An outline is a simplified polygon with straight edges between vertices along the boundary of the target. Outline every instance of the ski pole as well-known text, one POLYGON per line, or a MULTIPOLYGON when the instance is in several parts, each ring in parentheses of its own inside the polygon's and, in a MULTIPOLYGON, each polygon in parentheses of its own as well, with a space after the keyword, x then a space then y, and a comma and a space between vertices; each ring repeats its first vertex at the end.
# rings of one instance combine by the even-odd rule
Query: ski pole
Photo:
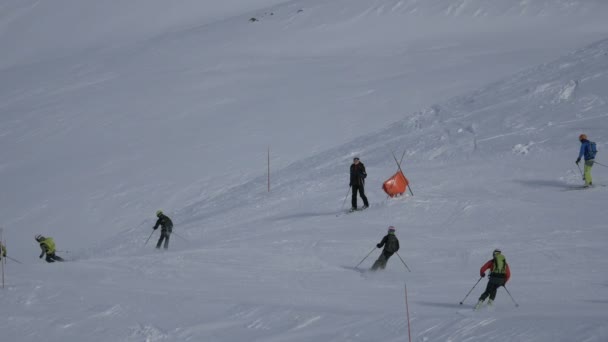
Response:
POLYGON ((144 245, 144 247, 145 247, 155 231, 154 229, 146 241, 144 245))
POLYGON ((594 162, 594 164, 597 164, 604 167, 608 167, 608 166, 597 162, 594 162))
POLYGON ((344 206, 348 197, 348 195, 352 186, 350 185, 349 184, 349 188, 344 199, 341 209, 341 211, 344 211, 344 206))
POLYGON ((515 305, 515 307, 519 307, 519 304, 515 301, 513 297, 510 293, 508 289, 507 290, 506 286, 503 285, 503 286, 512 300, 515 305))
POLYGON ((397 252, 394 253, 397 254, 397 255, 408 271, 411 272, 411 271, 405 262, 397 252))
POLYGON ((376 248, 375 246, 359 263, 355 266, 355 268, 359 268, 357 267, 366 259, 373 253, 376 248))
POLYGON ((185 241, 188 242, 188 240, 178 234, 174 232, 170 233, 173 234, 185 241))
POLYGON ((581 173, 581 177, 582 175, 584 178, 584 176, 579 164, 577 164, 577 166, 579 170, 579 172, 581 173))
POLYGON ((480 281, 481 281, 482 277, 480 277, 473 287, 471 289, 466 295, 463 299, 459 304, 462 305, 463 303, 473 290, 480 281))
POLYGON ((6 256, 5 256, 6 258, 20 264, 24 264, 23 263, 13 258, 6 256))

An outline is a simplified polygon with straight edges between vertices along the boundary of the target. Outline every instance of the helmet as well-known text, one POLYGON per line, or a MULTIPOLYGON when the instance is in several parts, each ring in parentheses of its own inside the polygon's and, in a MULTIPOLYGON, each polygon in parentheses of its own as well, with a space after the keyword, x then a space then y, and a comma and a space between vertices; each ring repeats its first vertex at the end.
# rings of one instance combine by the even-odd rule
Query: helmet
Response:
POLYGON ((587 138, 586 134, 580 134, 579 137, 579 141, 586 140, 587 140, 587 138))
POLYGON ((493 256, 497 254, 501 254, 501 250, 497 248, 497 250, 496 248, 493 252, 493 256))
POLYGON ((391 232, 394 233, 395 231, 395 227, 393 226, 389 226, 388 228, 388 232, 391 233, 391 232))
POLYGON ((43 240, 44 240, 44 236, 40 235, 36 235, 35 238, 35 240, 39 242, 43 240))
POLYGON ((157 217, 163 214, 163 211, 162 210, 158 210, 157 209, 156 214, 157 217))

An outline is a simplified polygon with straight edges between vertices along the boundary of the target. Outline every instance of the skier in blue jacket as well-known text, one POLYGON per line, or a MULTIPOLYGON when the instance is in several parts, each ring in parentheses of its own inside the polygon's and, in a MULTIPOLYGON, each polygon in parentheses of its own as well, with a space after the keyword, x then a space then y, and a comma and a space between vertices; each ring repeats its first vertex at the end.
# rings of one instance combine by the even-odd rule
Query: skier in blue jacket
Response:
POLYGON ((594 161, 595 156, 592 151, 590 142, 585 134, 581 134, 579 137, 579 141, 581 142, 581 145, 578 158, 577 157, 576 164, 578 165, 583 157, 585 162, 584 165, 584 174, 583 179, 585 182, 585 187, 592 186, 592 182, 591 169, 593 165, 595 160, 594 161))

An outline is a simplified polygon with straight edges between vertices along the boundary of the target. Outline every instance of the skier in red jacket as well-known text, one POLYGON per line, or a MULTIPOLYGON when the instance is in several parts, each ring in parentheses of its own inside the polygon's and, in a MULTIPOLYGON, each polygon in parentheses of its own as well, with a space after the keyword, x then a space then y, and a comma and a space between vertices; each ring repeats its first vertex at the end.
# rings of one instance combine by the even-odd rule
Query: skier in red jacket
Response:
POLYGON ((492 305, 497 293, 497 289, 502 286, 506 285, 511 275, 509 266, 506 261, 506 258, 502 254, 500 249, 495 249, 493 252, 493 258, 485 263, 480 270, 480 277, 485 277, 486 271, 490 270, 489 280, 485 292, 480 297, 478 302, 475 307, 477 310, 489 295, 490 298, 487 305, 492 305))

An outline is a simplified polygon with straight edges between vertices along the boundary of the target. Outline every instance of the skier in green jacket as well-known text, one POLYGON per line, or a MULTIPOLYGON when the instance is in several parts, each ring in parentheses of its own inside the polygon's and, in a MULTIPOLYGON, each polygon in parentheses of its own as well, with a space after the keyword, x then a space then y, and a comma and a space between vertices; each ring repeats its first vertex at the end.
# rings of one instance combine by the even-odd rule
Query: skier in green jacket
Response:
POLYGON ((46 254, 45 260, 49 263, 57 261, 61 262, 65 260, 54 253, 56 252, 55 243, 53 239, 49 237, 45 237, 41 235, 36 235, 35 238, 37 242, 39 242, 42 251, 39 257, 40 259, 46 254))
POLYGON ((475 307, 476 310, 480 308, 485 300, 489 296, 488 305, 492 305, 497 293, 497 289, 502 286, 505 286, 510 278, 511 274, 510 268, 505 258, 500 249, 495 249, 493 252, 493 258, 486 262, 480 269, 480 277, 486 277, 486 271, 490 270, 489 280, 486 289, 479 299, 475 307))

